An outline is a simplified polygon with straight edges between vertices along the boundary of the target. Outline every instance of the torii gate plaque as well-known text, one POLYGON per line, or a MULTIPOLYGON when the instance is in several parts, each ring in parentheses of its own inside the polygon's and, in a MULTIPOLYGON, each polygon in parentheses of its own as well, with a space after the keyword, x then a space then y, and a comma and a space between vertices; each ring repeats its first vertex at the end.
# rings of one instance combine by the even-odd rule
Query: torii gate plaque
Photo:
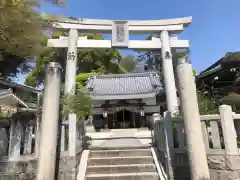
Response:
POLYGON ((112 30, 112 47, 121 48, 128 48, 129 32, 129 30, 128 21, 113 21, 112 30))

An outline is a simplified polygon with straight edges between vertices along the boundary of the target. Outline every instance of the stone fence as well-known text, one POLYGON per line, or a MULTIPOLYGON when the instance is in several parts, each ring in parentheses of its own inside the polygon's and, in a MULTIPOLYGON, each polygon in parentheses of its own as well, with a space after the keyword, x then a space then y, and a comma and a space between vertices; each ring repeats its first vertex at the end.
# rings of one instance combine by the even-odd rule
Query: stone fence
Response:
MULTIPOLYGON (((0 176, 5 178, 3 179, 35 179, 36 173, 37 162, 40 133, 40 126, 35 119, 33 120, 24 120, 16 118, 6 121, 1 121, 0 124, 0 176)), ((69 140, 69 129, 68 122, 64 121, 59 127, 59 135, 62 135, 58 139, 58 150, 59 154, 58 159, 59 163, 58 170, 58 179, 75 179, 77 171, 77 167, 80 159, 80 156, 84 146, 85 136, 85 128, 83 120, 78 120, 76 126, 76 148, 76 157, 69 156, 68 151, 70 147, 68 142, 69 140)))
MULTIPOLYGON (((238 139, 240 131, 240 114, 233 113, 231 108, 232 107, 225 105, 219 107, 220 114, 212 115, 204 115, 200 117, 201 123, 202 133, 206 149, 211 179, 218 180, 239 179, 240 165, 240 153, 238 145, 238 139)), ((188 161, 187 154, 186 140, 184 130, 184 123, 182 119, 178 117, 176 118, 171 118, 165 112, 165 118, 160 118, 155 120, 154 133, 154 141, 156 146, 159 153, 159 158, 165 168, 166 172, 171 176, 171 173, 173 173, 174 179, 185 180, 189 179, 189 165, 188 161)))

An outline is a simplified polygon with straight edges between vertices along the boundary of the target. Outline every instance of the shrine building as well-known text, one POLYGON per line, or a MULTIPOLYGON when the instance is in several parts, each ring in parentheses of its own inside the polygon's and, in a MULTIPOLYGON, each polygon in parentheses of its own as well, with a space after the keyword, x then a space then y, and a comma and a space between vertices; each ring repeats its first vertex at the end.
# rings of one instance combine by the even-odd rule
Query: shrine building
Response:
POLYGON ((160 112, 160 104, 157 97, 163 93, 163 87, 160 81, 158 74, 154 72, 146 72, 144 73, 120 74, 96 75, 90 75, 89 80, 86 86, 90 93, 92 100, 93 104, 92 113, 93 119, 97 120, 103 118, 105 123, 104 128, 112 129, 121 128, 138 128, 147 126, 147 120, 152 114, 160 112))

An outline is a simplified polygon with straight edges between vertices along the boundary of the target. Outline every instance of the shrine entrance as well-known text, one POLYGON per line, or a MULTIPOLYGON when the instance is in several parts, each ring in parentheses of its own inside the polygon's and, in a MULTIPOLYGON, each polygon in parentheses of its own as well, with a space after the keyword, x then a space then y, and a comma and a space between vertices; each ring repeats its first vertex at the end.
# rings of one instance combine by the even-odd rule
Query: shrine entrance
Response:
POLYGON ((115 123, 117 128, 124 129, 129 128, 133 128, 135 127, 134 116, 133 112, 129 111, 125 109, 122 110, 116 113, 116 118, 115 123))
MULTIPOLYGON (((131 111, 130 109, 126 108, 122 109, 121 109, 110 114, 105 118, 104 123, 105 121, 104 129, 125 129, 136 128, 147 127, 146 116, 140 116, 142 115, 138 112, 131 111)), ((94 119, 96 119, 100 116, 98 115, 94 115, 94 119)))

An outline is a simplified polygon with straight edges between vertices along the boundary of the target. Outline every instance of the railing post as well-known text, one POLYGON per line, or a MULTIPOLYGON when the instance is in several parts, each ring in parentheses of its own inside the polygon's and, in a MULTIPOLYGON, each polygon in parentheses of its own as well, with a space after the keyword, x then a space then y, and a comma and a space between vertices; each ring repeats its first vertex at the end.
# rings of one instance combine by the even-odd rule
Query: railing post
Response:
POLYGON ((23 137, 23 127, 20 121, 18 120, 11 120, 10 135, 9 152, 9 156, 8 154, 9 161, 19 161, 20 157, 21 141, 21 140, 23 137))
POLYGON ((174 176, 173 161, 174 157, 173 156, 173 140, 172 123, 171 112, 165 112, 164 114, 164 118, 161 118, 160 114, 153 114, 152 119, 153 117, 154 131, 153 142, 156 146, 158 150, 159 151, 164 154, 164 159, 160 159, 164 161, 165 170, 169 180, 174 180, 174 176))
POLYGON ((40 136, 40 126, 41 110, 41 105, 42 107, 41 101, 42 93, 38 93, 37 98, 37 105, 36 120, 36 124, 35 129, 36 127, 35 136, 35 152, 34 152, 36 157, 38 157, 39 153, 40 136))
POLYGON ((62 152, 65 151, 65 146, 66 142, 65 144, 66 139, 65 134, 65 125, 62 124, 61 127, 61 150, 62 152))
POLYGON ((223 134, 225 147, 225 151, 227 155, 238 155, 237 137, 236 131, 235 129, 233 115, 231 106, 227 105, 223 105, 219 107, 221 123, 223 134))
POLYGON ((1 143, 0 150, 0 157, 2 156, 6 156, 8 153, 8 142, 9 144, 8 137, 9 139, 8 134, 5 127, 1 127, 3 128, 0 128, 0 138, 1 136, 0 141, 0 145, 1 143))
POLYGON ((76 140, 77 132, 76 128, 77 120, 76 114, 72 113, 70 113, 68 117, 69 117, 69 129, 68 127, 69 131, 69 133, 68 137, 69 135, 68 148, 69 156, 74 156, 72 157, 76 156, 76 140))
POLYGON ((27 126, 25 130, 24 145, 24 154, 31 154, 32 150, 32 139, 33 127, 31 125, 27 124, 27 126))
POLYGON ((169 180, 174 180, 174 171, 173 164, 174 166, 173 160, 174 162, 174 155, 173 151, 174 147, 173 140, 173 132, 172 121, 172 117, 171 112, 165 112, 164 115, 164 124, 165 142, 165 146, 167 158, 167 173, 169 177, 169 180))
POLYGON ((37 169, 37 180, 53 180, 55 175, 56 158, 57 146, 57 138, 59 126, 59 114, 60 94, 61 72, 61 66, 57 63, 53 62, 49 64, 49 65, 46 71, 46 75, 44 87, 43 111, 42 116, 41 123, 40 138, 39 155, 37 169))

